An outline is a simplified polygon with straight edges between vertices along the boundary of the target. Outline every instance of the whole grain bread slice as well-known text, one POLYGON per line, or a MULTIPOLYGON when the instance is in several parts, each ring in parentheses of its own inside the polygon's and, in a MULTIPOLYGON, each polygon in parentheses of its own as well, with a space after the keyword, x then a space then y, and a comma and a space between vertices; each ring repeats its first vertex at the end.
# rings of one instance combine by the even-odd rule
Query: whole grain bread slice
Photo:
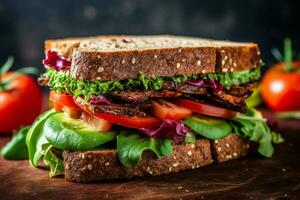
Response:
POLYGON ((224 153, 217 151, 212 154, 212 149, 216 148, 214 146, 215 142, 207 139, 198 139, 195 144, 174 145, 172 155, 158 158, 151 152, 146 152, 143 154, 141 162, 135 167, 131 168, 127 168, 119 162, 116 150, 97 150, 74 152, 65 151, 63 154, 65 175, 66 180, 74 182, 91 182, 112 179, 127 178, 141 176, 154 176, 176 172, 184 170, 198 168, 202 166, 213 164, 213 159, 219 162, 237 158, 246 155, 248 149, 244 148, 239 144, 244 144, 244 140, 234 134, 232 134, 218 141, 218 144, 229 144, 237 154, 236 156, 228 157, 224 160, 222 156, 224 153))
POLYGON ((45 51, 54 50, 67 57, 72 60, 71 73, 74 79, 95 81, 100 80, 106 81, 111 80, 138 79, 142 74, 146 77, 156 77, 161 76, 166 77, 170 77, 178 75, 187 75, 218 72, 231 72, 244 70, 259 67, 262 63, 258 46, 253 43, 244 43, 197 38, 178 36, 165 35, 147 36, 111 36, 102 36, 56 40, 49 40, 45 42, 45 51))

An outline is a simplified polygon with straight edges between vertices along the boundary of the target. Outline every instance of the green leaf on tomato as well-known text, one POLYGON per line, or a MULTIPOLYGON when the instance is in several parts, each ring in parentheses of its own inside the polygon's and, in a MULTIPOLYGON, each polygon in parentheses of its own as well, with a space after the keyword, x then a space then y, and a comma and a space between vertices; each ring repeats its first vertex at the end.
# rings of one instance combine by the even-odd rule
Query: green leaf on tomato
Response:
POLYGON ((232 129, 230 125, 224 120, 213 118, 201 116, 201 117, 192 116, 184 120, 184 123, 194 131, 198 134, 206 138, 214 140, 223 138, 231 133, 232 133, 232 129))
POLYGON ((172 154, 172 144, 171 140, 165 139, 153 138, 144 136, 134 131, 122 131, 117 137, 117 151, 120 162, 127 167, 133 167, 137 165, 140 161, 143 153, 145 151, 151 151, 156 154, 156 156, 160 157, 163 156, 168 156, 172 154))

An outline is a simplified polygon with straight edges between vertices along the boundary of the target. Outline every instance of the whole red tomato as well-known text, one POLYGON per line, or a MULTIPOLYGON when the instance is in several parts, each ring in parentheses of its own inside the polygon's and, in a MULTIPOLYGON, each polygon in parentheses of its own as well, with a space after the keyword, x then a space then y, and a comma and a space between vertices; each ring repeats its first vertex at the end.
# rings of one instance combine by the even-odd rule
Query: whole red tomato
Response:
MULTIPOLYGON (((268 107, 274 111, 283 111, 296 110, 300 110, 300 71, 286 72, 284 69, 284 63, 279 63, 272 67, 267 71, 262 80, 261 89, 261 93, 264 100, 268 107)), ((295 61, 291 63, 293 68, 300 68, 300 61, 295 61)))
POLYGON ((0 134, 8 134, 24 125, 31 124, 37 116, 41 112, 42 104, 42 95, 40 90, 38 86, 34 80, 30 76, 23 74, 18 75, 13 78, 4 88, 2 84, 16 73, 8 72, 3 74, 1 78, 2 82, 0 86, 0 134))

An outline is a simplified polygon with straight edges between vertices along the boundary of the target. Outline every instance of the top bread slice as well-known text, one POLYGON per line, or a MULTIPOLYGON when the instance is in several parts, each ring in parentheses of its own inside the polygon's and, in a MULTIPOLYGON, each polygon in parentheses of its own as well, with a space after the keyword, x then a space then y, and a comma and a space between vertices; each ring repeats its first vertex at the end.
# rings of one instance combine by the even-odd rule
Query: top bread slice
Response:
POLYGON ((146 77, 170 77, 178 75, 187 75, 220 72, 232 72, 255 68, 261 66, 260 52, 257 44, 251 43, 243 43, 226 41, 222 41, 188 37, 167 35, 145 36, 100 36, 80 38, 75 38, 55 40, 47 40, 45 43, 45 51, 49 50, 56 51, 68 58, 72 60, 71 71, 72 78, 79 80, 101 81, 132 79, 138 79, 142 74, 146 77))

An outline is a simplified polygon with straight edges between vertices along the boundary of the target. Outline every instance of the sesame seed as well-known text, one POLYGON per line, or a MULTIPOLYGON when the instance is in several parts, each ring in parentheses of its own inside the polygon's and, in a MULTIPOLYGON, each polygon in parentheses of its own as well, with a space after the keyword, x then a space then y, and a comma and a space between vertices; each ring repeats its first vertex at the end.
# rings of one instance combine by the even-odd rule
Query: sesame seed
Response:
POLYGON ((198 60, 197 62, 197 66, 200 66, 201 64, 201 60, 198 60))
POLYGON ((69 169, 69 165, 68 162, 65 166, 66 169, 69 169))
POLYGON ((99 73, 104 71, 104 68, 103 67, 99 67, 97 71, 99 72, 99 73))
POLYGON ((90 164, 88 164, 87 167, 89 170, 92 170, 92 165, 90 164))
POLYGON ((191 156, 192 154, 192 152, 190 151, 188 151, 188 155, 191 156))
POLYGON ((174 159, 176 159, 176 156, 173 156, 174 159))
POLYGON ((225 55, 224 60, 227 60, 228 58, 229 57, 225 55))
POLYGON ((122 59, 121 64, 124 64, 125 63, 125 59, 122 59))
POLYGON ((236 62, 233 62, 233 66, 236 67, 237 66, 236 62))
POLYGON ((191 148, 195 148, 195 144, 193 144, 192 143, 191 148))
POLYGON ((237 157, 237 153, 235 151, 233 154, 234 157, 237 157))
POLYGON ((159 57, 156 55, 154 55, 154 58, 157 59, 159 57))
POLYGON ((135 64, 136 61, 135 58, 132 58, 131 63, 134 64, 135 64))
POLYGON ((214 143, 217 144, 218 142, 218 140, 215 140, 214 143))
POLYGON ((80 152, 80 157, 83 159, 85 159, 85 154, 81 153, 80 152))
POLYGON ((182 189, 183 187, 182 186, 178 186, 178 189, 182 189))
POLYGON ((173 171, 172 170, 171 166, 170 168, 169 166, 169 172, 173 171))
POLYGON ((225 147, 230 147, 229 143, 224 144, 227 146, 225 147))
POLYGON ((227 72, 229 70, 227 68, 223 68, 222 70, 223 72, 227 72))
POLYGON ((223 61, 221 63, 223 67, 225 64, 225 60, 221 60, 223 61))
POLYGON ((111 163, 107 162, 106 161, 105 166, 109 166, 110 164, 111 163))
POLYGON ((180 63, 177 63, 176 66, 177 69, 181 68, 180 67, 180 63))
POLYGON ((96 77, 96 80, 101 80, 101 77, 96 77))
POLYGON ((221 152, 222 148, 221 150, 221 147, 218 147, 217 151, 220 152, 221 152))
POLYGON ((185 192, 189 192, 190 191, 186 189, 185 192))

